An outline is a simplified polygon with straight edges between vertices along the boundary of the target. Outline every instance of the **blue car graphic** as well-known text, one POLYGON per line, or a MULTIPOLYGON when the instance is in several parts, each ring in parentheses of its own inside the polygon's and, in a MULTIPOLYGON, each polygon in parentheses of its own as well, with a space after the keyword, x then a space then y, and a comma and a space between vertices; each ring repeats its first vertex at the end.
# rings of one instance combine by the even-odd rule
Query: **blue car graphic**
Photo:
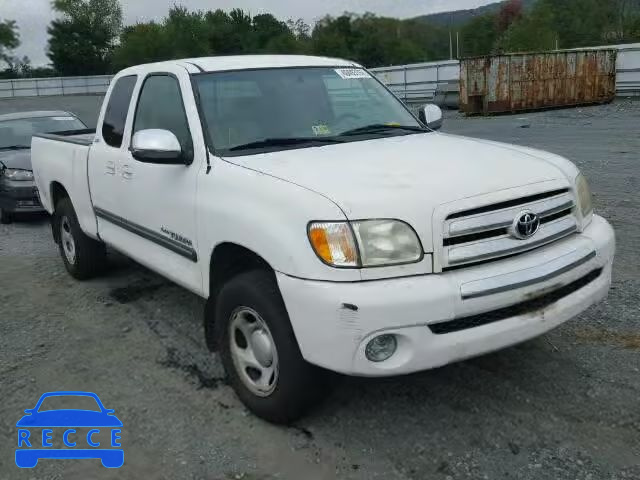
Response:
POLYGON ((114 414, 114 410, 105 408, 96 393, 76 391, 48 392, 41 396, 34 408, 25 410, 26 415, 17 422, 18 432, 18 447, 15 452, 16 466, 23 468, 34 468, 40 458, 63 459, 100 459, 105 468, 120 468, 124 462, 124 453, 119 442, 122 423, 114 414), (39 412, 42 402, 47 398, 60 396, 77 397, 90 397, 94 399, 100 410, 60 409, 39 412), (63 438, 65 446, 70 448, 53 448, 52 437, 53 428, 65 428, 63 438), (93 438, 100 433, 100 428, 110 429, 110 448, 100 448, 100 443, 93 438), (73 448, 82 438, 76 432, 75 428, 87 428, 91 428, 86 436, 86 442, 90 448, 73 448), (32 428, 43 428, 41 442, 39 437, 35 435, 31 438, 32 428))

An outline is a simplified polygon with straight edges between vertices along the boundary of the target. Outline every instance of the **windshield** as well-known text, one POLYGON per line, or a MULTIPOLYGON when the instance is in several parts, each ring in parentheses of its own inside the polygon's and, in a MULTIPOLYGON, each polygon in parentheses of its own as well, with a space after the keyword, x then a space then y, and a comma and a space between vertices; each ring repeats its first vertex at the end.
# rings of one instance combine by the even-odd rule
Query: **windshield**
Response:
POLYGON ((311 67, 249 70, 194 75, 201 109, 206 121, 210 140, 219 155, 244 155, 270 151, 376 138, 384 136, 427 132, 401 102, 388 92, 382 84, 361 68, 324 68, 311 67))
POLYGON ((0 121, 0 148, 15 147, 30 147, 32 136, 37 133, 48 133, 61 132, 71 130, 77 130, 87 128, 84 124, 76 118, 71 116, 50 116, 46 117, 39 117, 0 121))

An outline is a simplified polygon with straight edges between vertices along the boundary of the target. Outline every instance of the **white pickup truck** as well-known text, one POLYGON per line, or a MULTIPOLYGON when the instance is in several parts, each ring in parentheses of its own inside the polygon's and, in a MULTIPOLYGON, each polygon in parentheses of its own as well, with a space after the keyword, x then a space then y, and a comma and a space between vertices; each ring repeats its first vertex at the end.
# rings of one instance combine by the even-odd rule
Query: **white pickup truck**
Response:
POLYGON ((536 337, 571 319, 608 295, 615 245, 613 230, 605 220, 593 214, 589 185, 574 165, 564 158, 537 150, 435 132, 443 119, 438 108, 428 104, 416 117, 362 66, 345 60, 300 56, 232 56, 181 60, 131 67, 117 74, 107 93, 95 133, 35 136, 32 145, 34 173, 43 206, 52 216, 53 235, 69 274, 82 280, 102 271, 108 245, 208 300, 204 328, 208 347, 219 352, 231 384, 248 409, 273 422, 291 422, 321 397, 326 370, 357 376, 391 376, 429 369, 500 349, 536 337))

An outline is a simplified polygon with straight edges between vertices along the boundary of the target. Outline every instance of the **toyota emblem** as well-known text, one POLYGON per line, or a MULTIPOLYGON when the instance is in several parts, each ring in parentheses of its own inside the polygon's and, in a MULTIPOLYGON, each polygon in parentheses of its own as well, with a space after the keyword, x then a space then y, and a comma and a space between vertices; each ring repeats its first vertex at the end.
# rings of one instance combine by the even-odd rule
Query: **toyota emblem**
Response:
POLYGON ((536 234, 540 226, 540 220, 537 214, 531 211, 523 211, 514 219, 510 233, 516 238, 522 240, 527 239, 536 234))

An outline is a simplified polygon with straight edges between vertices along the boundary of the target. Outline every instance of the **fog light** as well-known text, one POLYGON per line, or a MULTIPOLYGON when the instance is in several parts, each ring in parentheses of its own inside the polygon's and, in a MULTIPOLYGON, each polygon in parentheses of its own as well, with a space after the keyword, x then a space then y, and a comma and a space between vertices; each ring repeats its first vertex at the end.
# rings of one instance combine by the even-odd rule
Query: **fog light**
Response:
POLYGON ((382 362, 390 358, 395 352, 397 348, 397 341, 395 335, 385 334, 386 335, 381 335, 374 338, 367 344, 365 352, 367 359, 373 362, 382 362))

